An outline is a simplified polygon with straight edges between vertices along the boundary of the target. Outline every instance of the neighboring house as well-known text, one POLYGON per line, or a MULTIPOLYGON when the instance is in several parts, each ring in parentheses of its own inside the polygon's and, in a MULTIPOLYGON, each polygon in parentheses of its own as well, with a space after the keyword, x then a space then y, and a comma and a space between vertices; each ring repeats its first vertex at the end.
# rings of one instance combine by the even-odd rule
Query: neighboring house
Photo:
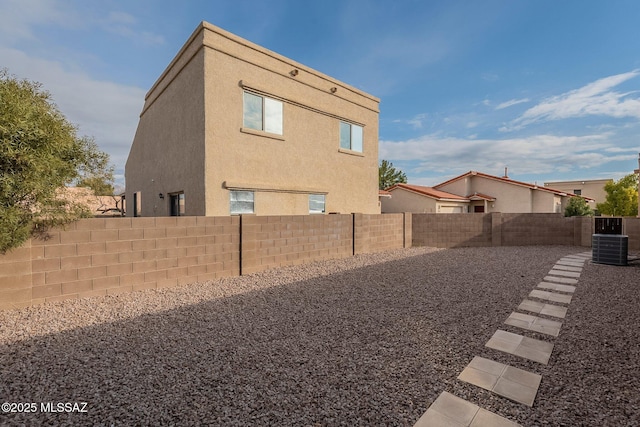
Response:
MULTIPOLYGON (((563 213, 569 199, 573 194, 549 188, 512 180, 507 177, 498 177, 474 171, 470 171, 433 187, 426 187, 403 184, 399 184, 386 189, 393 194, 391 199, 382 201, 382 212, 390 212, 481 213, 495 212, 510 213, 563 213)), ((594 201, 585 197, 590 202, 594 201)))
POLYGON ((129 216, 203 215, 214 216, 247 213, 262 215, 294 215, 316 213, 379 213, 378 192, 378 131, 379 99, 312 69, 207 23, 202 22, 146 95, 145 102, 125 169, 129 216))
POLYGON ((430 187, 398 183, 387 189, 391 196, 387 198, 381 198, 381 209, 383 213, 405 212, 424 213, 467 213, 470 202, 467 198, 437 190, 430 187))
POLYGON ((90 188, 82 187, 66 187, 60 191, 60 197, 69 200, 85 205, 93 216, 100 217, 113 217, 124 216, 125 212, 123 210, 124 204, 122 195, 104 196, 96 196, 94 192, 90 188))
MULTIPOLYGON (((545 182, 544 187, 551 187, 557 190, 577 195, 581 195, 595 200, 595 203, 601 203, 605 202, 607 194, 604 189, 604 187, 607 183, 612 181, 612 179, 600 179, 596 180, 586 180, 564 181, 545 182)), ((595 205, 591 207, 595 208, 595 205)))

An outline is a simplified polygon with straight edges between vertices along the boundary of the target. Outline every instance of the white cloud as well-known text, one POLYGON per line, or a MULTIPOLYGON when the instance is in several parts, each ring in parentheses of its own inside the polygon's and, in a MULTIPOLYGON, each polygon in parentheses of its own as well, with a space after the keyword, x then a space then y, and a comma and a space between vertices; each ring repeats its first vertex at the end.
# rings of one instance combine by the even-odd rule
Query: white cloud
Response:
POLYGON ((0 63, 11 64, 10 72, 21 78, 37 81, 43 84, 43 88, 51 93, 54 101, 62 113, 73 123, 79 126, 79 134, 95 137, 96 142, 103 151, 109 153, 118 173, 122 173, 142 108, 146 91, 137 87, 122 85, 112 82, 96 80, 83 72, 67 70, 61 63, 32 57, 18 50, 0 47, 0 63))
POLYGON ((578 89, 547 99, 526 111, 523 115, 513 121, 501 131, 517 130, 534 123, 547 121, 590 116, 605 116, 617 118, 623 118, 628 117, 640 119, 640 98, 631 96, 638 92, 621 93, 611 90, 615 87, 628 80, 640 75, 640 70, 635 70, 630 72, 602 78, 578 89))
POLYGON ((398 119, 393 121, 394 123, 398 123, 407 124, 411 125, 413 129, 420 129, 423 127, 423 123, 427 117, 427 114, 423 113, 415 116, 409 119, 398 119))
POLYGON ((427 171, 438 174, 459 173, 470 170, 476 170, 496 174, 501 173, 506 165, 519 174, 535 174, 570 171, 587 168, 595 168, 612 161, 629 161, 638 155, 631 153, 607 152, 614 145, 609 141, 612 135, 607 133, 582 136, 566 136, 544 135, 499 140, 479 139, 444 138, 437 135, 429 135, 404 141, 380 141, 379 157, 392 161, 414 161, 416 165, 413 170, 417 173, 427 171))
POLYGON ((165 42, 164 38, 160 35, 155 34, 148 32, 135 30, 137 19, 133 16, 124 12, 110 12, 106 19, 102 21, 102 25, 105 30, 113 34, 133 40, 136 43, 146 45, 159 45, 165 42))
POLYGON ((495 107, 496 110, 500 110, 506 108, 523 103, 530 102, 529 98, 525 98, 521 99, 513 99, 502 103, 495 107))
POLYGON ((494 82, 499 80, 499 76, 497 74, 489 73, 483 73, 481 77, 483 80, 491 82, 494 82))
POLYGON ((35 37, 32 28, 36 26, 50 24, 55 24, 62 27, 71 28, 79 25, 80 21, 76 13, 72 10, 67 8, 65 4, 61 4, 54 0, 0 0, 0 32, 0 40, 3 40, 3 44, 10 43, 23 39, 34 39, 35 37))

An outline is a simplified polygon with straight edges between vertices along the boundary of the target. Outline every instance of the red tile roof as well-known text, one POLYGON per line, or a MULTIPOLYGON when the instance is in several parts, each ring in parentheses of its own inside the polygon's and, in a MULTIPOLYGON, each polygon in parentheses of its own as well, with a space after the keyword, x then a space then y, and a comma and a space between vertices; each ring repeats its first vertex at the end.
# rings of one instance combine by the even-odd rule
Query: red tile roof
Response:
POLYGON ((391 192, 395 189, 399 188, 417 193, 439 200, 448 200, 464 202, 468 202, 470 200, 468 198, 450 193, 434 189, 435 188, 424 186, 412 185, 400 183, 388 188, 387 191, 391 192))
MULTIPOLYGON (((555 194, 561 196, 577 196, 577 195, 559 190, 543 186, 539 186, 536 184, 531 184, 519 181, 513 180, 509 178, 495 176, 475 171, 470 171, 446 181, 435 186, 434 185, 434 189, 470 176, 477 176, 498 181, 504 182, 510 184, 543 191, 547 191, 555 194)), ((588 200, 594 200, 587 197, 581 196, 577 197, 582 197, 588 200)))

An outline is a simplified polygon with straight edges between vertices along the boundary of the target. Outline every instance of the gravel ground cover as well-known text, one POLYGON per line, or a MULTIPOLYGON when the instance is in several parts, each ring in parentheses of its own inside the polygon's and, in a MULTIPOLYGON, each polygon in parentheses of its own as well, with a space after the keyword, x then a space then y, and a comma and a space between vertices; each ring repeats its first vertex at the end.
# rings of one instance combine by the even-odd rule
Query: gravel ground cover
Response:
POLYGON ((275 270, 258 274, 174 288, 56 303, 0 313, 0 402, 37 402, 36 414, 0 413, 0 425, 145 425, 412 426, 442 391, 447 391, 524 425, 564 425, 635 426, 640 420, 639 374, 640 370, 640 264, 624 267, 586 264, 558 338, 531 333, 502 323, 563 255, 586 251, 576 247, 502 247, 449 249, 413 248, 275 270), (476 355, 541 374, 543 378, 533 409, 455 379, 476 355), (556 343, 547 366, 483 347, 498 328, 556 343), (42 413, 40 402, 87 402, 86 413, 42 413))

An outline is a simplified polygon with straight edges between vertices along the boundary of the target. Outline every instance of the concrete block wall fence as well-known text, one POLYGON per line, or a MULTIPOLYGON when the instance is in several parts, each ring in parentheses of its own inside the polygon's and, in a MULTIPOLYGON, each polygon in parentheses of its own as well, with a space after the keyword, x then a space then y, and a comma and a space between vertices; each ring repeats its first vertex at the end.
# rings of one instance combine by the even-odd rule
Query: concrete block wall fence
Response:
MULTIPOLYGON (((269 216, 121 218, 87 219, 68 225, 65 229, 52 231, 47 240, 34 239, 0 257, 0 310, 25 307, 46 302, 174 286, 224 277, 255 273, 267 269, 413 246, 428 246, 445 248, 469 246, 571 245, 590 247, 594 225, 593 218, 565 218, 557 214, 406 214, 269 216)), ((629 251, 640 251, 640 218, 624 218, 622 231, 629 236, 629 251)))
POLYGON ((32 239, 23 246, 0 256, 0 309, 19 308, 46 302, 75 298, 114 294, 146 289, 167 287, 239 274, 239 217, 163 217, 159 218, 126 218, 86 219, 68 225, 65 229, 52 231, 47 240, 32 239))
POLYGON ((51 232, 47 240, 32 239, 19 248, 0 256, 0 310, 25 307, 46 302, 85 297, 115 294, 139 290, 167 287, 262 271, 267 269, 328 259, 348 257, 354 255, 354 241, 368 240, 358 246, 372 252, 404 247, 403 218, 411 214, 367 215, 361 218, 357 215, 256 216, 124 218, 85 219, 51 232), (359 225, 362 220, 368 223, 364 228, 359 225))
POLYGON ((295 216, 244 216, 240 216, 241 224, 241 275, 249 274, 272 268, 300 264, 319 260, 343 258, 353 255, 353 221, 351 215, 317 215, 295 216))

